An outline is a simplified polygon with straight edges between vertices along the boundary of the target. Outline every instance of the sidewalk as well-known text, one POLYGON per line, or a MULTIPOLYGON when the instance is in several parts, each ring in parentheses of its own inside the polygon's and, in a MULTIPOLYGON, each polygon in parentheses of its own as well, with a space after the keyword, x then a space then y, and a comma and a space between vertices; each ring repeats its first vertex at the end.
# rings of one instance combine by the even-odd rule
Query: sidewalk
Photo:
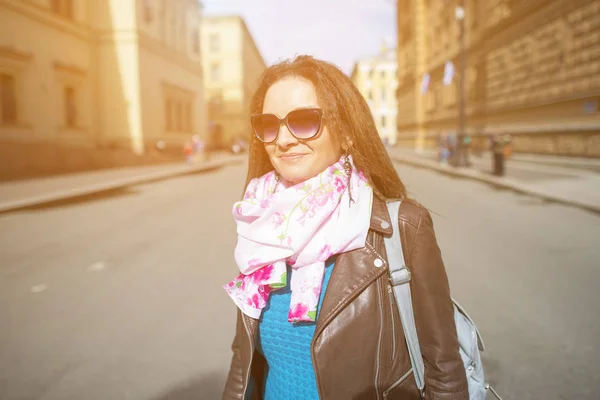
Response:
POLYGON ((64 175, 28 180, 0 183, 0 213, 35 205, 91 194, 156 180, 164 179, 180 175, 208 170, 230 164, 241 162, 245 159, 245 155, 214 154, 209 161, 186 164, 183 160, 178 163, 149 166, 122 168, 117 168, 64 175))
POLYGON ((472 166, 457 168, 440 164, 437 160, 437 155, 435 151, 428 150, 418 153, 413 149, 401 148, 390 148, 388 151, 393 161, 438 171, 450 175, 472 179, 513 190, 518 192, 600 213, 600 168, 600 161, 595 159, 566 159, 544 157, 540 158, 525 156, 516 156, 506 162, 506 174, 503 178, 491 175, 492 165, 491 155, 485 153, 482 157, 470 156, 472 166))
MULTIPOLYGON (((600 158, 568 157, 562 157, 528 154, 513 154, 511 160, 515 161, 554 166, 586 170, 600 173, 600 158)), ((487 151, 484 156, 491 160, 491 154, 487 151)))

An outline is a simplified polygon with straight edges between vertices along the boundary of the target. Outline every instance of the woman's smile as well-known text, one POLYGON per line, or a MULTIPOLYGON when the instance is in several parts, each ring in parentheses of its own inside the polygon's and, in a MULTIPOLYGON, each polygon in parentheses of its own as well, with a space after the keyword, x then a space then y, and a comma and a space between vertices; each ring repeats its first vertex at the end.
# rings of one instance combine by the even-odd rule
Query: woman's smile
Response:
POLYGON ((297 163, 303 160, 306 155, 306 153, 287 153, 279 156, 280 159, 285 162, 290 163, 297 163))

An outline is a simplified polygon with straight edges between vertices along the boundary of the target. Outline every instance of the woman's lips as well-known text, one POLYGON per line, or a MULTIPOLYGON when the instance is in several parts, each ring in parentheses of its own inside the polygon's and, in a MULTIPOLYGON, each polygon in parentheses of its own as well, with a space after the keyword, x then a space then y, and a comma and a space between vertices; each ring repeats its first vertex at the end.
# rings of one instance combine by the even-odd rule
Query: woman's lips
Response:
POLYGON ((305 154, 299 153, 292 153, 288 154, 283 154, 278 157, 284 161, 296 161, 302 158, 305 154))

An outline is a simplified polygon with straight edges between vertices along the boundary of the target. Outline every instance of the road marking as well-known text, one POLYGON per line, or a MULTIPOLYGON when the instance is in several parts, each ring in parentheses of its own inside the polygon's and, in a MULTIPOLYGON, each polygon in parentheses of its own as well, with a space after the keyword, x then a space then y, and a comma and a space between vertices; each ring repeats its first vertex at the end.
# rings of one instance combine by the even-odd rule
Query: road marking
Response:
POLYGON ((47 285, 45 284, 38 284, 40 285, 36 285, 31 288, 31 292, 33 293, 37 293, 43 291, 47 289, 47 285))
POLYGON ((89 267, 88 266, 88 271, 100 271, 105 269, 106 268, 106 264, 104 262, 100 261, 93 264, 89 267))

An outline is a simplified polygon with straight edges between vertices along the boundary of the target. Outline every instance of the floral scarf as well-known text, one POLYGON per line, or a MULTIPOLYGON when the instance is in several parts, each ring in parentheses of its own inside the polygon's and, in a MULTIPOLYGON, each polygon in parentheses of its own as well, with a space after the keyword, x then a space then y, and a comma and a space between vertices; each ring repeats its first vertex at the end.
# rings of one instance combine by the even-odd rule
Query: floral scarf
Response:
POLYGON ((237 225, 238 241, 235 251, 235 259, 241 274, 223 287, 242 311, 251 318, 259 319, 271 291, 285 287, 287 280, 287 263, 293 268, 290 283, 292 294, 288 322, 315 321, 323 277, 325 262, 332 255, 364 247, 370 221, 372 202, 372 190, 363 174, 355 168, 350 156, 351 171, 349 180, 344 168, 344 156, 340 160, 315 177, 293 186, 277 179, 274 171, 250 181, 242 201, 236 202, 233 208, 233 215, 237 225))

